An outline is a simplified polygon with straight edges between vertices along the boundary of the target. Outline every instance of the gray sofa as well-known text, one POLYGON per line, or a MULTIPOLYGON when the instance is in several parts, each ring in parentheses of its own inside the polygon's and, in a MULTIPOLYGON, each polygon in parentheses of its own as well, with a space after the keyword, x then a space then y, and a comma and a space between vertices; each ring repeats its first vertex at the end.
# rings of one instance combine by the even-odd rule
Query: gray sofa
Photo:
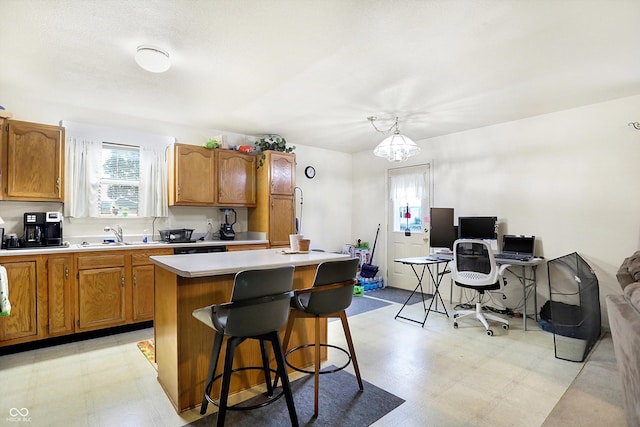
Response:
POLYGON ((610 295, 606 297, 609 320, 617 363, 620 371, 625 399, 624 403, 628 426, 640 426, 640 250, 631 256, 625 259, 617 273, 617 279, 623 290, 623 295, 610 295))

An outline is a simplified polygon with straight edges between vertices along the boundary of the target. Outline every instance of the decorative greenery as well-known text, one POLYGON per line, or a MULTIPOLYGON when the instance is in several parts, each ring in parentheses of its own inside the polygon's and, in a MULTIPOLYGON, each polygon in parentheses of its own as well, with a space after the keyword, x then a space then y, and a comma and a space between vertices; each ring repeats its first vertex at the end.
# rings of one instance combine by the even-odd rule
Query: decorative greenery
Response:
POLYGON ((295 146, 289 147, 286 146, 286 140, 279 135, 271 134, 273 135, 266 135, 258 139, 254 144, 259 152, 263 153, 259 162, 258 168, 262 167, 266 158, 264 151, 270 150, 289 153, 293 152, 296 147, 295 146))
POLYGON ((212 137, 203 144, 204 147, 206 148, 213 149, 221 147, 222 145, 221 141, 217 139, 212 137))

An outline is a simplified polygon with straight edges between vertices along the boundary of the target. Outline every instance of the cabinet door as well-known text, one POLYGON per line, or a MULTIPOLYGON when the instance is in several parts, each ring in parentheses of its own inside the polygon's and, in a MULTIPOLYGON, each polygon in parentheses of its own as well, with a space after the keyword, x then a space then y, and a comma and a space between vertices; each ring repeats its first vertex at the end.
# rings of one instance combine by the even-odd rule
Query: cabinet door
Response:
POLYGON ((270 170, 271 194, 293 195, 295 184, 295 156, 287 153, 274 152, 270 152, 270 170))
POLYGON ((96 329, 125 323, 126 318, 125 309, 125 267, 114 267, 112 268, 105 268, 82 270, 78 272, 78 293, 77 297, 78 315, 78 330, 96 329))
POLYGON ((153 265, 141 265, 132 267, 133 287, 133 320, 138 321, 149 320, 153 319, 154 313, 154 269, 153 265))
POLYGON ((218 200, 218 204, 225 206, 255 206, 256 202, 256 157, 252 155, 248 155, 229 150, 218 150, 218 200))
POLYGON ((289 235, 294 233, 294 203, 293 196, 271 195, 271 210, 269 218, 269 231, 268 236, 271 246, 290 246, 289 235))
POLYGON ((37 321, 36 300, 37 286, 36 261, 25 262, 3 263, 7 271, 9 294, 9 300, 12 307, 10 315, 5 317, 0 317, 0 341, 10 340, 27 337, 37 337, 37 321))
POLYGON ((64 131, 62 127, 15 121, 10 120, 7 125, 6 170, 3 180, 4 200, 28 200, 63 201, 63 169, 64 131))
POLYGON ((73 333, 74 329, 73 321, 72 288, 72 277, 73 255, 65 255, 63 256, 50 256, 47 260, 48 290, 48 335, 59 335, 69 333, 73 333))
POLYGON ((174 171, 175 175, 174 182, 175 182, 174 195, 175 205, 213 205, 215 196, 214 151, 206 148, 181 144, 176 144, 175 148, 174 171))

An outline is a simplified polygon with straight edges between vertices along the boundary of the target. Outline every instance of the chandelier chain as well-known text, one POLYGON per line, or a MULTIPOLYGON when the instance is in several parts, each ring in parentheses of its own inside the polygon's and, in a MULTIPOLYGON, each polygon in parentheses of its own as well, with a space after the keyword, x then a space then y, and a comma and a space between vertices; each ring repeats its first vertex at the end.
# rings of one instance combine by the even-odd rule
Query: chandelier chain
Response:
POLYGON ((387 134, 389 133, 395 128, 394 134, 399 134, 398 123, 399 118, 396 116, 393 124, 386 130, 380 130, 374 123, 377 118, 376 116, 370 116, 366 118, 370 121, 370 122, 373 127, 377 132, 387 134))

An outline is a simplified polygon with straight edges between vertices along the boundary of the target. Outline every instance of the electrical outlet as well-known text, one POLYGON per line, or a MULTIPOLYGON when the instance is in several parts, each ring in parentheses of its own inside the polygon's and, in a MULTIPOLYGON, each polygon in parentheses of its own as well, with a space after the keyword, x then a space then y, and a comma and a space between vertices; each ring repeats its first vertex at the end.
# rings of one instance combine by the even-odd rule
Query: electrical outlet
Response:
POLYGON ((207 226, 208 226, 212 227, 213 225, 213 219, 211 218, 207 218, 207 226))

